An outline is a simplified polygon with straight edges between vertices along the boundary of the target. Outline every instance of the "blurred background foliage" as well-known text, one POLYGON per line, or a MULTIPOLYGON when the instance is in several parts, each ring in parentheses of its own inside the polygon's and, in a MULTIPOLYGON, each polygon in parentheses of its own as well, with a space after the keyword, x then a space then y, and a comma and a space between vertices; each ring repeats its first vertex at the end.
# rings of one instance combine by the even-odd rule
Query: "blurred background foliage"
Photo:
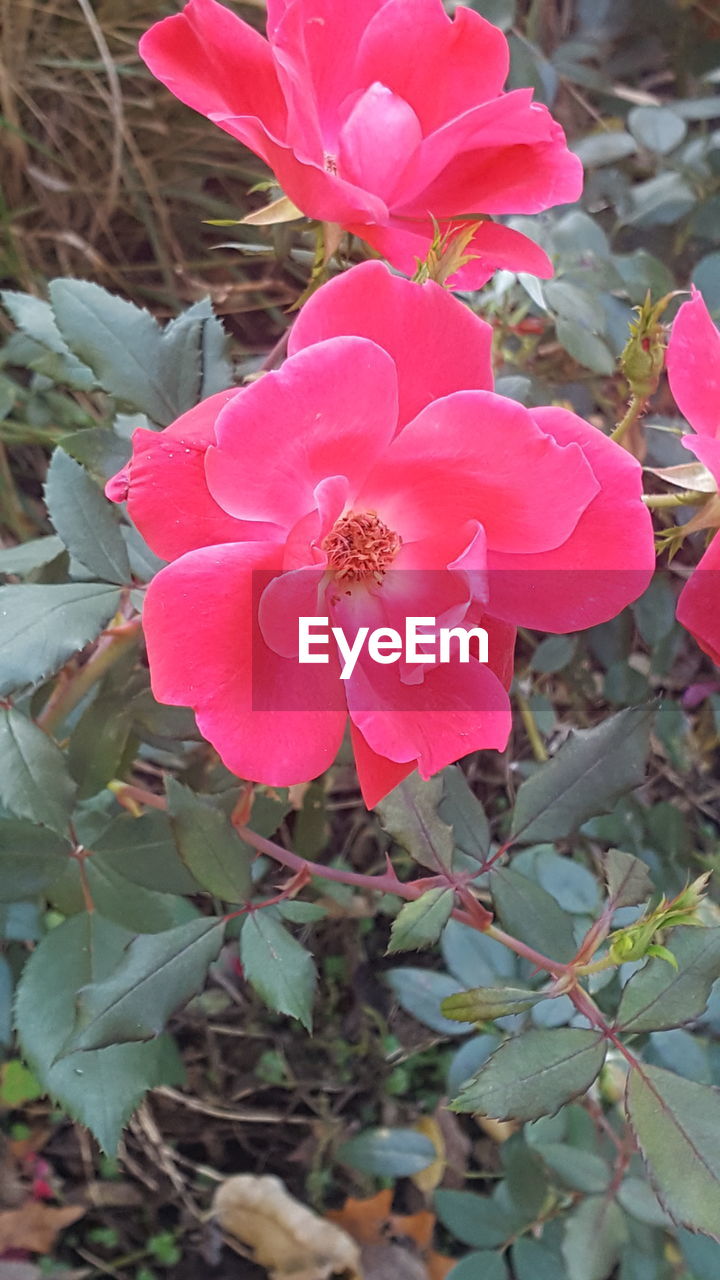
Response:
MULTIPOLYGON (((597 1137, 600 1102, 613 1114, 622 1070, 611 1057, 597 1097, 512 1133, 436 1110, 497 1044, 496 1030, 476 1035, 439 1015, 439 999, 486 969, 488 983, 517 978, 513 958, 447 927, 440 956, 409 968, 383 959, 396 902, 372 903, 342 886, 326 888, 319 903, 328 920, 295 920, 318 960, 321 977, 313 1040, 287 1018, 269 1013, 228 957, 174 1027, 182 1058, 165 1064, 165 1084, 129 1130, 119 1164, 100 1155, 83 1130, 49 1107, 32 1077, 22 1076, 10 1030, 11 989, 33 943, 74 908, 79 888, 67 878, 45 901, 9 901, 0 906, 0 1038, 8 1058, 0 1076, 0 1206, 21 1153, 42 1146, 60 1187, 81 1188, 89 1212, 67 1233, 50 1266, 88 1275, 194 1277, 212 1262, 219 1277, 261 1273, 228 1257, 200 1222, 214 1175, 245 1169, 279 1172, 297 1193, 321 1206, 389 1185, 407 1213, 419 1210, 434 1190, 440 1245, 448 1254, 477 1253, 458 1279, 528 1280, 718 1280, 720 1247, 669 1227, 635 1156, 629 1157, 616 1219, 598 1229, 593 1210, 606 1187, 616 1130, 597 1137), (439 1162, 427 1181, 428 1151, 439 1162)), ((46 297, 48 282, 62 276, 93 280, 167 322, 208 296, 232 343, 215 331, 214 376, 239 380, 256 369, 281 337, 313 267, 313 237, 303 227, 232 228, 231 239, 205 220, 238 218, 268 201, 267 174, 237 143, 174 100, 136 57, 137 39, 150 23, 179 6, 138 0, 0 0, 0 280, 5 291, 46 297)), ((588 173, 581 204, 514 222, 552 253, 557 275, 548 283, 503 272, 469 302, 495 323, 499 389, 528 403, 565 402, 607 432, 623 414, 629 389, 616 368, 634 306, 695 283, 720 315, 720 14, 715 0, 474 0, 473 7, 507 31, 512 51, 511 88, 529 84, 562 122, 588 173)), ((465 770, 500 841, 515 790, 576 727, 589 727, 612 712, 660 695, 647 783, 608 814, 585 823, 578 840, 524 850, 515 865, 581 920, 598 908, 593 852, 616 846, 644 860, 658 889, 674 894, 688 878, 720 866, 720 677, 673 620, 677 588, 703 541, 694 536, 636 605, 611 623, 578 637, 521 636, 515 685, 516 725, 507 753, 473 758, 465 770)), ((48 311, 11 297, 1 321, 8 337, 0 350, 0 526, 8 550, 49 530, 42 494, 50 450, 58 441, 100 481, 121 465, 141 403, 93 380, 48 323, 48 311)), ((69 724, 69 761, 83 798, 91 798, 117 775, 154 786, 164 770, 229 802, 234 781, 196 739, 183 713, 155 705, 142 669, 119 666, 69 724)), ((282 831, 302 854, 371 871, 381 866, 388 839, 359 802, 349 755, 326 780, 281 805, 282 831)), ((127 864, 111 825, 95 888, 112 920, 149 931, 173 924, 145 867, 127 864)), ((715 995, 704 1018, 690 1028, 653 1032, 644 1045, 646 1059, 697 1081, 720 1084, 720 1003, 715 995)), ((663 386, 630 446, 648 467, 686 462, 677 412, 663 386)), ((65 580, 68 554, 53 543, 43 564, 6 559, 3 573, 41 584, 65 580)), ((96 839, 106 818, 127 827, 127 815, 102 811, 86 820, 96 839)), ((179 875, 171 834, 163 828, 164 870, 179 875)), ((265 7, 255 0, 236 9, 261 29, 265 7)), ((128 547, 138 577, 153 571, 140 546, 128 547)), ((548 1016, 561 1021, 572 1012, 556 1000, 548 1016)))

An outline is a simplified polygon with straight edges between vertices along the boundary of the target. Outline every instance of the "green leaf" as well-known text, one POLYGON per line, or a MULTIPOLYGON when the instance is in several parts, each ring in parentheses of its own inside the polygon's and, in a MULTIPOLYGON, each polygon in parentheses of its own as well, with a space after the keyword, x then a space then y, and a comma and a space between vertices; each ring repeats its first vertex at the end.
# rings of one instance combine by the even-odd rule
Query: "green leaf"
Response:
POLYGON ((608 376, 615 371, 615 357, 604 338, 577 323, 558 315, 556 319, 556 337, 561 346, 581 365, 601 375, 608 376))
POLYGON ((473 1251, 460 1261, 447 1273, 446 1280, 508 1280, 509 1274, 506 1262, 499 1253, 487 1250, 473 1251))
POLYGON ((720 1090, 679 1077, 661 1068, 645 1065, 640 1069, 632 1068, 628 1074, 626 1093, 627 1114, 659 1199, 674 1221, 717 1239, 720 1234, 720 1090))
POLYGON ((463 1191, 442 1189, 435 1192, 434 1203, 439 1221, 461 1242, 475 1248, 490 1249, 504 1244, 523 1224, 516 1215, 503 1208, 494 1198, 463 1191))
POLYGON ((612 131, 592 133, 574 142, 571 149, 579 157, 586 169, 614 163, 636 153, 638 144, 628 132, 621 130, 612 131))
POLYGON ((563 1254, 568 1272, 569 1280, 607 1280, 618 1261, 622 1247, 628 1237, 627 1226, 623 1215, 616 1203, 604 1196, 590 1196, 579 1204, 568 1217, 563 1245, 563 1254))
POLYGON ((102 386, 113 395, 144 413, 155 422, 166 426, 206 396, 229 385, 229 373, 224 354, 224 340, 218 340, 217 331, 222 329, 213 316, 207 300, 196 305, 169 325, 164 333, 149 312, 109 293, 92 282, 56 278, 49 286, 52 307, 62 336, 77 355, 92 368, 102 386))
POLYGON ((564 963, 571 960, 577 951, 572 917, 559 907, 552 896, 532 880, 511 868, 498 867, 493 870, 491 882, 494 906, 505 929, 545 955, 564 963))
POLYGON ((261 909, 252 912, 243 925, 240 940, 240 956, 246 977, 270 1008, 298 1019, 310 1032, 312 1021, 312 1008, 316 979, 314 963, 311 955, 283 926, 276 918, 261 909))
POLYGON ((628 125, 635 139, 644 147, 658 154, 664 155, 675 149, 684 139, 687 133, 687 123, 670 108, 651 106, 636 106, 628 113, 628 125))
POLYGON ((97 636, 117 611, 121 599, 118 588, 100 584, 74 582, 60 585, 19 584, 0 588, 0 698, 24 686, 36 684, 56 671, 72 656, 97 636))
POLYGON ((109 1044, 149 1040, 160 1034, 171 1014, 201 989, 210 964, 217 958, 222 942, 226 921, 213 917, 201 917, 161 933, 136 936, 130 943, 122 958, 107 977, 94 980, 78 992, 76 1025, 62 1047, 62 1058, 79 1050, 102 1048, 109 1044))
POLYGON ((0 775, 0 804, 13 815, 47 827, 61 835, 66 835, 75 800, 76 788, 68 772, 63 753, 41 729, 19 712, 11 708, 0 706, 0 755, 3 765, 0 775))
POLYGON ((530 669, 543 674, 550 674, 563 670, 571 661, 577 648, 577 637, 565 635, 552 635, 541 641, 533 653, 530 664, 530 669))
POLYGON ((606 1046, 603 1037, 594 1031, 576 1028, 530 1030, 508 1040, 492 1055, 474 1078, 468 1082, 452 1105, 453 1110, 464 1112, 479 1112, 497 1119, 532 1120, 544 1115, 552 1115, 571 1098, 586 1091, 598 1075, 604 1061, 606 1046))
POLYGON ((64 551, 64 545, 61 539, 54 534, 4 549, 0 551, 0 573, 22 576, 49 563, 64 551))
POLYGON ((81 801, 100 793, 107 783, 121 775, 131 733, 131 720, 127 705, 126 691, 113 688, 109 677, 100 687, 95 696, 86 707, 73 729, 68 750, 68 763, 71 773, 78 785, 78 796, 81 801))
POLYGON ((699 1236, 684 1229, 680 1229, 676 1233, 677 1240, 685 1260, 695 1280, 716 1280, 720 1273, 720 1247, 715 1241, 705 1237, 699 1236))
POLYGON ((578 1192, 599 1194, 607 1189, 611 1179, 610 1170, 605 1160, 595 1153, 565 1143, 555 1142, 540 1142, 535 1144, 535 1148, 547 1165, 560 1179, 563 1184, 578 1192))
POLYGON ((527 1238, 522 1238, 513 1245, 512 1252, 513 1272, 517 1280, 569 1280, 561 1257, 543 1244, 527 1238))
POLYGON ((455 919, 450 919, 443 932, 441 944, 445 964, 455 978, 466 988, 498 985, 498 981, 516 977, 517 968, 516 957, 512 951, 486 934, 461 923, 455 919))
POLYGON ((13 972, 4 956, 0 954, 0 1044, 4 1049, 10 1046, 12 1039, 12 1012, 13 990, 13 972))
POLYGON ((114 1153, 124 1125, 148 1089, 164 1084, 176 1084, 182 1081, 182 1067, 174 1043, 166 1036, 148 1044, 116 1045, 56 1061, 74 1016, 75 993, 86 984, 106 979, 121 961, 131 934, 97 915, 84 913, 72 917, 50 932, 28 958, 20 980, 16 1003, 16 1025, 22 1052, 44 1090, 61 1104, 68 1113, 90 1129, 106 1152, 114 1153))
MULTIPOLYGON (((104 483, 125 466, 131 457, 132 447, 129 439, 121 435, 114 428, 104 427, 94 427, 90 429, 81 429, 61 438, 58 445, 69 455, 79 463, 100 483, 104 483)), ((150 425, 143 414, 139 419, 146 427, 150 425)))
POLYGON ((103 916, 137 933, 158 934, 197 919, 197 910, 193 905, 181 897, 165 892, 158 892, 143 888, 130 881, 100 854, 96 854, 86 860, 85 868, 89 890, 96 907, 103 916))
POLYGON ((422 949, 437 941, 452 912, 454 901, 454 890, 440 887, 426 892, 418 899, 405 903, 392 924, 390 939, 386 954, 391 954, 401 951, 422 949))
POLYGON ((490 1021, 502 1016, 523 1012, 545 997, 542 993, 537 993, 525 988, 490 987, 473 989, 450 996, 444 999, 441 1005, 441 1013, 452 1020, 464 1022, 479 1022, 490 1021))
POLYGON ((705 1009, 713 983, 720 977, 720 927, 677 927, 668 933, 665 943, 677 962, 677 971, 661 958, 651 960, 633 976, 624 988, 617 1016, 618 1029, 633 1033, 677 1027, 698 1017, 705 1009))
POLYGON ((366 1174, 389 1178, 409 1177, 422 1171, 436 1159, 437 1154, 431 1139, 413 1129, 380 1127, 366 1130, 348 1141, 341 1144, 336 1153, 338 1160, 366 1174))
POLYGON ((199 886, 179 858, 169 820, 166 814, 156 811, 150 811, 137 818, 125 814, 116 818, 92 844, 94 851, 102 855, 105 866, 112 868, 133 884, 162 893, 183 895, 196 893, 199 886))
POLYGON ((622 710, 592 729, 573 731, 553 759, 542 767, 519 787, 511 828, 511 838, 528 843, 561 839, 571 835, 587 818, 603 812, 610 812, 620 796, 640 785, 644 778, 650 730, 655 707, 648 705, 622 710))
POLYGON ((447 974, 421 968, 403 967, 386 971, 385 977, 396 999, 402 1008, 432 1030, 448 1036, 459 1036, 474 1029, 473 1024, 459 1024, 444 1017, 439 1010, 445 997, 462 992, 462 986, 447 974))
POLYGON ((439 817, 438 810, 444 791, 442 775, 437 775, 424 782, 417 773, 413 773, 375 807, 383 827, 399 845, 405 848, 418 863, 439 872, 451 868, 454 842, 451 827, 439 817))
POLYGON ((602 855, 603 871, 607 886, 608 898, 614 909, 645 903, 653 893, 653 887, 647 866, 638 858, 633 855, 617 849, 611 849, 602 855))
POLYGON ((600 903, 600 890, 596 879, 586 867, 570 858, 563 857, 549 848, 538 851, 534 865, 534 872, 540 885, 558 904, 563 910, 573 914, 594 914, 600 903))
POLYGON ((56 380, 79 390, 90 391, 96 384, 92 370, 74 356, 59 330, 49 303, 30 294, 5 290, 0 295, 3 304, 19 329, 48 352, 59 358, 55 363, 56 380))
POLYGON ((443 792, 438 808, 438 813, 441 820, 452 827, 455 855, 453 861, 453 869, 459 869, 458 853, 468 860, 470 870, 474 862, 482 863, 486 859, 490 846, 490 827, 482 805, 473 792, 462 770, 456 765, 451 765, 442 771, 443 792))
POLYGON ((94 576, 104 581, 121 584, 129 583, 131 576, 130 564, 115 510, 81 466, 59 447, 53 453, 46 480, 45 497, 49 515, 56 531, 72 556, 94 576))
POLYGON ((166 782, 171 824, 180 858, 199 884, 220 899, 233 903, 246 902, 252 893, 251 866, 253 854, 236 833, 226 815, 212 803, 211 799, 197 795, 168 776, 166 782))
POLYGON ((11 902, 23 899, 30 899, 46 891, 65 871, 71 847, 70 843, 50 830, 26 821, 0 820, 0 902, 11 902))

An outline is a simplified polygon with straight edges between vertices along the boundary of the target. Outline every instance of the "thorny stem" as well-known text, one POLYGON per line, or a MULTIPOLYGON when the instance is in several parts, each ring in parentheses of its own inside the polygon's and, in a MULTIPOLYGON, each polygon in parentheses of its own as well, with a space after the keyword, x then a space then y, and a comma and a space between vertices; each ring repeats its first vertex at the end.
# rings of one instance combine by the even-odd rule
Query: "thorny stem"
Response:
POLYGON ((623 444, 626 435, 643 414, 648 403, 649 397, 633 394, 625 414, 610 435, 610 439, 619 444, 623 444))

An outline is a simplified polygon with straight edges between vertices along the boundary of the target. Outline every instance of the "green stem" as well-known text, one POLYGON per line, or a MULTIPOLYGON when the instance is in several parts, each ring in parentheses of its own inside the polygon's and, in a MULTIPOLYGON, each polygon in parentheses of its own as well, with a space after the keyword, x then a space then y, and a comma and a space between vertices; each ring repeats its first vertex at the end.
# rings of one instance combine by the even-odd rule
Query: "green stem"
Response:
POLYGON ((516 692, 516 699, 523 723, 536 761, 543 763, 547 761, 549 757, 538 728, 532 709, 528 700, 522 693, 516 692))
POLYGON ((684 506, 700 506, 707 502, 713 495, 705 492, 689 490, 685 490, 677 493, 656 495, 652 494, 643 495, 642 500, 649 509, 672 509, 684 506))
POLYGON ((53 733, 81 701, 92 687, 99 682, 111 667, 135 644, 140 626, 139 618, 130 623, 118 634, 105 634, 101 636, 94 652, 85 664, 73 675, 61 675, 51 695, 35 721, 47 733, 53 733))

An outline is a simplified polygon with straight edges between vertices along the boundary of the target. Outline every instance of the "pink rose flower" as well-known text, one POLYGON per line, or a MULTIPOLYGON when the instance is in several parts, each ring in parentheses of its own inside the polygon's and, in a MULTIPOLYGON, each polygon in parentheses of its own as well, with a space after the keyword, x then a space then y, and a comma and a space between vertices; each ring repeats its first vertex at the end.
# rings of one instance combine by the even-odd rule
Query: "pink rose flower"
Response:
MULTIPOLYGON (((510 60, 505 35, 471 9, 460 7, 451 22, 439 0, 268 0, 267 40, 216 0, 191 0, 180 14, 156 23, 140 41, 140 53, 154 75, 178 97, 245 144, 267 164, 292 202, 309 217, 337 224, 365 241, 407 275, 427 254, 433 234, 430 215, 446 226, 462 215, 532 214, 580 197, 583 167, 566 146, 564 133, 544 106, 533 102, 531 89, 502 93, 510 60)), ((476 257, 453 278, 455 287, 479 288, 498 266, 551 277, 550 259, 531 239, 489 219, 480 224, 467 251, 476 257)))
MULTIPOLYGON (((672 393, 680 410, 697 434, 683 436, 683 443, 710 471, 720 486, 720 334, 713 323, 701 294, 693 288, 692 299, 681 306, 673 325, 667 352, 667 370, 672 393)), ((720 537, 715 536, 680 595, 677 610, 678 619, 715 663, 720 664, 720 537)))
POLYGON ((424 778, 477 748, 504 748, 510 728, 509 689, 516 625, 565 632, 607 621, 645 589, 654 568, 652 527, 641 497, 641 470, 635 458, 565 408, 528 409, 491 391, 491 328, 435 283, 419 285, 394 276, 380 263, 370 261, 331 281, 306 304, 291 333, 285 365, 241 390, 215 394, 162 432, 136 430, 131 463, 108 484, 108 496, 128 503, 129 512, 156 554, 172 561, 149 585, 144 616, 153 691, 161 702, 193 706, 201 731, 237 775, 276 786, 316 777, 333 762, 349 719, 361 787, 370 808, 416 766, 424 778), (345 682, 332 644, 327 666, 298 663, 299 617, 325 616, 351 640, 360 626, 402 628, 407 616, 430 616, 450 625, 485 627, 490 660, 426 665, 402 661, 382 666, 365 652, 345 682))

